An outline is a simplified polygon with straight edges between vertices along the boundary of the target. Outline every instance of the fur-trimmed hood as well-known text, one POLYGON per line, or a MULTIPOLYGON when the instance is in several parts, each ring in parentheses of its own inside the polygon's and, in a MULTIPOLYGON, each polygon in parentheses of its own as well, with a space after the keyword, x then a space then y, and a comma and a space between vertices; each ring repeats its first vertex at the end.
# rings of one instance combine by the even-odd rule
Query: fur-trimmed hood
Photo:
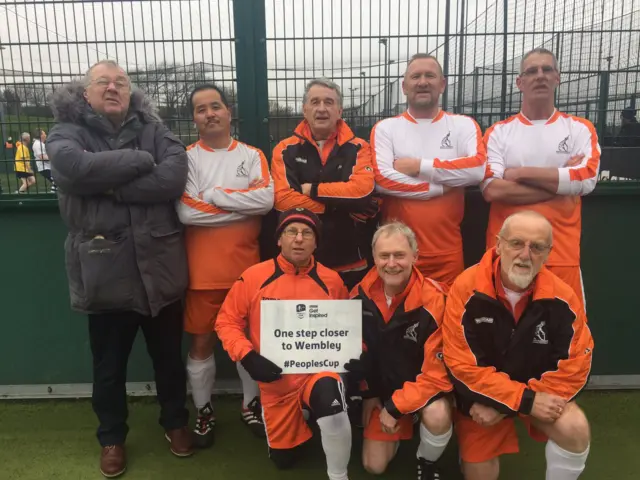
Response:
MULTIPOLYGON (((90 108, 83 95, 85 88, 82 82, 75 81, 64 85, 56 90, 51 96, 50 103, 56 122, 65 122, 78 124, 89 108, 90 108)), ((150 98, 142 91, 134 87, 131 94, 129 110, 129 115, 132 113, 138 113, 144 123, 163 123, 159 115, 157 109, 150 98)))

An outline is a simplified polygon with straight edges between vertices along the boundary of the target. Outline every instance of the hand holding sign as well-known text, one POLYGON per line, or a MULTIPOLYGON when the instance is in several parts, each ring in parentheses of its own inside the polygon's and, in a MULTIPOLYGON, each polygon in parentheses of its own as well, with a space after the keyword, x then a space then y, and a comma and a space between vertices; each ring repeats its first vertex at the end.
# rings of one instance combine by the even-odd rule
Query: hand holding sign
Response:
POLYGON ((343 365, 353 358, 359 358, 362 350, 362 317, 361 302, 356 300, 264 300, 261 303, 261 330, 260 353, 282 368, 284 374, 299 373, 336 372, 345 372, 343 365))
POLYGON ((265 383, 269 383, 281 378, 282 369, 266 358, 254 351, 250 351, 241 361, 242 365, 249 374, 253 380, 265 383))

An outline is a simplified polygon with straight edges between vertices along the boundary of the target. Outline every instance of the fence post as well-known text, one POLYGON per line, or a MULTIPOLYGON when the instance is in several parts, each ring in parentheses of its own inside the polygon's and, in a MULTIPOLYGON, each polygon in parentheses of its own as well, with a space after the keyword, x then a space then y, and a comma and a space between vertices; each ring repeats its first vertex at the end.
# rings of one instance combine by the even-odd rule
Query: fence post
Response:
POLYGON ((610 73, 609 71, 604 71, 600 73, 600 88, 598 100, 597 119, 597 131, 600 142, 604 142, 604 139, 606 127, 606 119, 608 100, 610 73))
POLYGON ((446 0, 445 15, 445 29, 444 50, 444 54, 443 71, 444 75, 447 79, 447 84, 443 93, 442 100, 442 109, 446 111, 448 106, 448 86, 449 78, 448 80, 449 70, 449 52, 450 48, 449 44, 450 40, 450 17, 451 9, 450 0, 446 0))
MULTIPOLYGON (((474 65, 473 74, 473 81, 472 104, 472 115, 477 121, 478 107, 478 99, 479 77, 479 71, 480 67, 474 65)), ((480 123, 482 122, 477 122, 480 123)))
POLYGON ((503 45, 502 74, 501 91, 500 114, 500 120, 504 120, 506 117, 506 105, 507 83, 507 58, 508 40, 507 36, 508 24, 508 0, 503 0, 503 45))
POLYGON ((268 117, 269 113, 266 50, 266 26, 265 1, 245 0, 233 0, 233 11, 234 19, 238 114, 240 125, 240 140, 259 148, 270 158, 270 143, 268 117))
POLYGON ((454 110, 455 113, 463 113, 465 103, 464 100, 464 84, 465 80, 464 73, 465 67, 464 63, 465 39, 466 37, 464 33, 465 27, 465 18, 464 14, 465 6, 465 0, 462 0, 460 10, 460 25, 458 41, 459 55, 458 78, 457 99, 454 110))

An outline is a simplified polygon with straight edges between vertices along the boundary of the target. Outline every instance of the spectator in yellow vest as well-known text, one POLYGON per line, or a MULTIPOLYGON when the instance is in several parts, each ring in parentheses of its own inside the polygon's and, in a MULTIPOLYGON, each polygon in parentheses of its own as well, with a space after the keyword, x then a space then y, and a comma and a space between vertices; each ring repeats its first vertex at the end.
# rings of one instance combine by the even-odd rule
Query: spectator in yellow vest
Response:
POLYGON ((30 186, 34 185, 36 181, 33 170, 31 166, 31 157, 28 145, 30 142, 30 134, 26 132, 21 135, 22 143, 16 142, 15 169, 16 177, 20 180, 21 184, 16 193, 21 194, 26 192, 30 186))

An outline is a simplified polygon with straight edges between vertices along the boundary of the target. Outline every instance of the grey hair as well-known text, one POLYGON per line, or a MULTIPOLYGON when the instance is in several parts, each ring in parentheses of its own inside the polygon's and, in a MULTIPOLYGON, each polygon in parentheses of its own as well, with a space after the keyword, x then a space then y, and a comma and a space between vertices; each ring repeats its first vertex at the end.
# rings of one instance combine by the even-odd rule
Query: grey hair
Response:
POLYGON ((524 63, 528 57, 534 54, 540 54, 551 55, 553 62, 553 66, 556 71, 559 71, 558 61, 554 53, 546 48, 538 47, 531 50, 524 55, 520 63, 520 69, 519 71, 522 75, 524 63))
POLYGON ((500 230, 498 235, 502 238, 506 238, 510 225, 514 218, 525 217, 535 219, 539 219, 544 221, 548 227, 549 233, 548 241, 549 245, 553 245, 553 229, 551 224, 547 218, 543 215, 535 211, 531 210, 525 210, 512 214, 506 218, 500 230))
POLYGON ((131 88, 131 81, 129 77, 124 68, 120 66, 117 62, 113 60, 105 59, 106 60, 101 60, 96 63, 90 67, 85 74, 83 78, 83 84, 85 88, 89 87, 91 83, 92 79, 91 75, 94 68, 101 65, 106 65, 113 68, 117 68, 123 70, 123 71, 131 88))
POLYGON ((320 78, 314 79, 307 83, 304 93, 302 101, 303 104, 306 104, 308 97, 308 93, 310 89, 314 86, 322 86, 333 90, 337 93, 339 105, 341 108, 343 104, 343 95, 340 88, 338 84, 327 78, 320 78))
POLYGON ((383 235, 388 236, 395 234, 401 234, 406 238, 413 253, 417 255, 418 249, 418 245, 416 236, 412 229, 405 224, 399 221, 393 221, 383 225, 377 229, 372 238, 372 249, 374 249, 378 239, 383 235))
MULTIPOLYGON (((435 61, 439 68, 440 72, 441 75, 444 76, 443 69, 441 64, 437 57, 433 55, 425 53, 415 53, 409 60, 407 64, 407 72, 408 70, 410 65, 415 61, 425 59, 425 60, 429 59, 435 61)), ((405 72, 405 77, 406 75, 406 70, 405 72)))
POLYGON ((23 132, 21 135, 21 139, 24 140, 27 138, 30 138, 31 136, 29 132, 23 132))

